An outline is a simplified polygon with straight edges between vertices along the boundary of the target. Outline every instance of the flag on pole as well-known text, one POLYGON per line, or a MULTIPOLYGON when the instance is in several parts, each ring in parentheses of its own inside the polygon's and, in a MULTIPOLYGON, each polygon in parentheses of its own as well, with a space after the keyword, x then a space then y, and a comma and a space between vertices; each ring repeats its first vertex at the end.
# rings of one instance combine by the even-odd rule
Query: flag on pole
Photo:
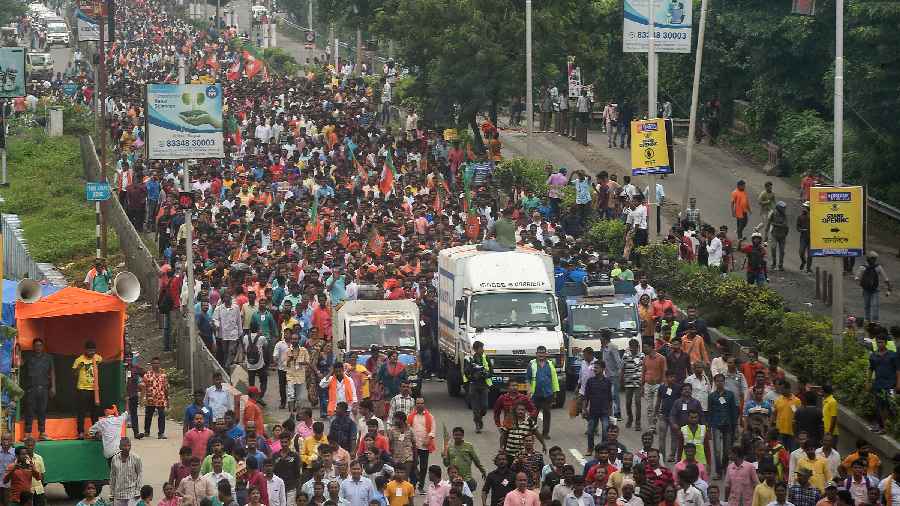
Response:
POLYGON ((393 153, 391 149, 388 149, 379 184, 379 188, 385 200, 389 197, 393 190, 395 177, 396 177, 396 170, 393 161, 393 153))

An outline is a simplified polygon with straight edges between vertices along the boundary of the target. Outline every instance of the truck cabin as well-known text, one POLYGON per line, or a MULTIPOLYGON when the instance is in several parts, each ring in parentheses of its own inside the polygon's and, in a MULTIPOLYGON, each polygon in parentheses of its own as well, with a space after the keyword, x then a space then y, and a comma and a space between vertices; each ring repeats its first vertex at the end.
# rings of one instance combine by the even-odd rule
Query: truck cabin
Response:
POLYGON ((473 294, 456 302, 455 315, 462 321, 468 321, 468 325, 478 331, 489 328, 534 327, 544 327, 552 331, 559 323, 554 296, 550 293, 538 292, 501 292, 495 293, 487 292, 473 294))

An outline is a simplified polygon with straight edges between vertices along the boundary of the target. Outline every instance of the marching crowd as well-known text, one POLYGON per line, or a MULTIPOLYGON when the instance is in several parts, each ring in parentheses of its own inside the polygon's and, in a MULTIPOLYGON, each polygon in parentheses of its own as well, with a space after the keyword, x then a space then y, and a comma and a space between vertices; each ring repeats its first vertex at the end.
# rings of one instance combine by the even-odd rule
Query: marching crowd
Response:
MULTIPOLYGON (((239 364, 249 372, 248 396, 237 395, 219 376, 185 408, 181 449, 162 488, 143 482, 144 463, 116 429, 129 419, 134 439, 148 437, 155 412, 158 438, 163 438, 170 393, 167 376, 154 358, 148 371, 126 356, 128 413, 107 412, 92 428, 110 462, 110 497, 115 505, 314 505, 341 506, 472 505, 480 490, 482 506, 720 506, 890 506, 900 500, 900 464, 884 465, 869 443, 861 440, 849 456, 838 455, 837 405, 829 385, 791 384, 773 358, 765 366, 753 351, 738 357, 722 342, 711 343, 702 317, 692 308, 679 320, 671 300, 641 275, 635 286, 642 335, 618 351, 606 333, 600 350, 584 349, 572 415, 586 419, 586 462, 578 468, 551 439, 551 400, 560 388, 553 363, 539 347, 525 385, 508 384, 492 407, 499 449, 491 463, 482 463, 461 425, 442 432, 422 395, 414 395, 409 371, 394 351, 372 349, 367 357, 334 355, 331 309, 372 286, 390 300, 411 299, 420 305, 423 324, 421 376, 442 375, 437 342, 436 259, 440 249, 491 238, 502 247, 525 245, 550 252, 558 263, 557 280, 577 282, 601 273, 633 282, 637 247, 648 242, 646 195, 625 176, 600 172, 597 177, 548 165, 548 195, 498 186, 484 170, 499 155, 499 140, 489 158, 420 125, 413 114, 398 131, 385 118, 385 94, 366 82, 317 61, 300 77, 271 77, 260 60, 231 43, 235 28, 197 30, 152 0, 138 0, 117 6, 117 36, 106 53, 110 83, 106 119, 116 147, 114 189, 136 230, 155 234, 161 266, 157 304, 164 319, 163 344, 168 352, 175 344, 173 317, 193 313, 199 335, 226 370, 239 364), (144 83, 176 81, 179 56, 188 59, 190 81, 209 76, 224 85, 226 158, 192 162, 190 189, 181 186, 188 162, 144 159, 144 83), (624 220, 628 230, 625 257, 609 263, 583 236, 589 218, 624 220), (289 413, 284 421, 267 422, 265 396, 271 371, 278 379, 279 407, 289 413), (193 191, 193 244, 187 244, 184 213, 175 198, 184 190, 193 191), (188 308, 184 259, 187 247, 193 248, 196 302, 188 308), (630 430, 640 433, 641 448, 627 448, 619 435, 630 430), (575 187, 574 205, 564 207, 563 191, 575 187), (143 432, 138 421, 138 404, 144 404, 143 432)), ((736 249, 753 256, 762 238, 733 247, 726 228, 708 229, 693 202, 673 231, 672 240, 684 245, 681 256, 730 271, 736 249)), ((11 466, 5 478, 12 504, 41 497, 39 457, 28 444, 15 452, 4 434, 0 454, 11 466)), ((484 431, 492 373, 479 342, 466 366, 475 432, 484 431)), ((896 352, 889 351, 884 330, 871 359, 875 390, 900 389, 896 352)), ((83 505, 106 504, 96 483, 85 486, 83 505)), ((109 276, 101 260, 88 280, 109 285, 109 276)), ((748 263, 748 281, 764 282, 748 263)))

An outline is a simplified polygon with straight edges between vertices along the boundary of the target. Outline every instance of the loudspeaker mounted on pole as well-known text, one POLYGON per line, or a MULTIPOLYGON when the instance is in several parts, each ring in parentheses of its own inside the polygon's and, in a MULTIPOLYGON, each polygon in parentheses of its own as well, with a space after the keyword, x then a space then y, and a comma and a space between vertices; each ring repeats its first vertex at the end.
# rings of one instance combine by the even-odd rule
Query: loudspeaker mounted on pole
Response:
POLYGON ((135 301, 139 298, 141 289, 139 280, 133 273, 125 271, 118 274, 113 281, 112 293, 118 297, 123 301, 127 303, 131 303, 135 301))
POLYGON ((37 302, 41 297, 41 285, 35 280, 26 278, 22 280, 17 284, 16 291, 16 299, 25 303, 29 303, 29 304, 37 302))

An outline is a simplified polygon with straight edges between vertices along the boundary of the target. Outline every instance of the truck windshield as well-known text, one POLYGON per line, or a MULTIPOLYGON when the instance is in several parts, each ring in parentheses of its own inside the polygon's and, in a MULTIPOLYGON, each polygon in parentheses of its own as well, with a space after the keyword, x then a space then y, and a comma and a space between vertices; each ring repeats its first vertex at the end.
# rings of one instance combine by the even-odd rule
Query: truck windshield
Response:
POLYGON ((477 328, 508 327, 555 326, 558 321, 554 298, 551 294, 543 293, 510 293, 494 293, 473 295, 471 301, 471 319, 470 326, 477 328))
POLYGON ((44 65, 48 63, 49 59, 49 55, 39 54, 34 54, 30 57, 32 64, 37 65, 44 65))
POLYGON ((382 347, 416 348, 416 322, 410 319, 378 322, 366 321, 350 322, 350 349, 367 349, 374 345, 382 347))
POLYGON ((583 304, 571 306, 569 310, 569 316, 572 334, 577 338, 578 333, 594 332, 606 329, 628 330, 637 329, 637 323, 634 319, 634 310, 633 306, 620 303, 611 303, 609 304, 583 304))

